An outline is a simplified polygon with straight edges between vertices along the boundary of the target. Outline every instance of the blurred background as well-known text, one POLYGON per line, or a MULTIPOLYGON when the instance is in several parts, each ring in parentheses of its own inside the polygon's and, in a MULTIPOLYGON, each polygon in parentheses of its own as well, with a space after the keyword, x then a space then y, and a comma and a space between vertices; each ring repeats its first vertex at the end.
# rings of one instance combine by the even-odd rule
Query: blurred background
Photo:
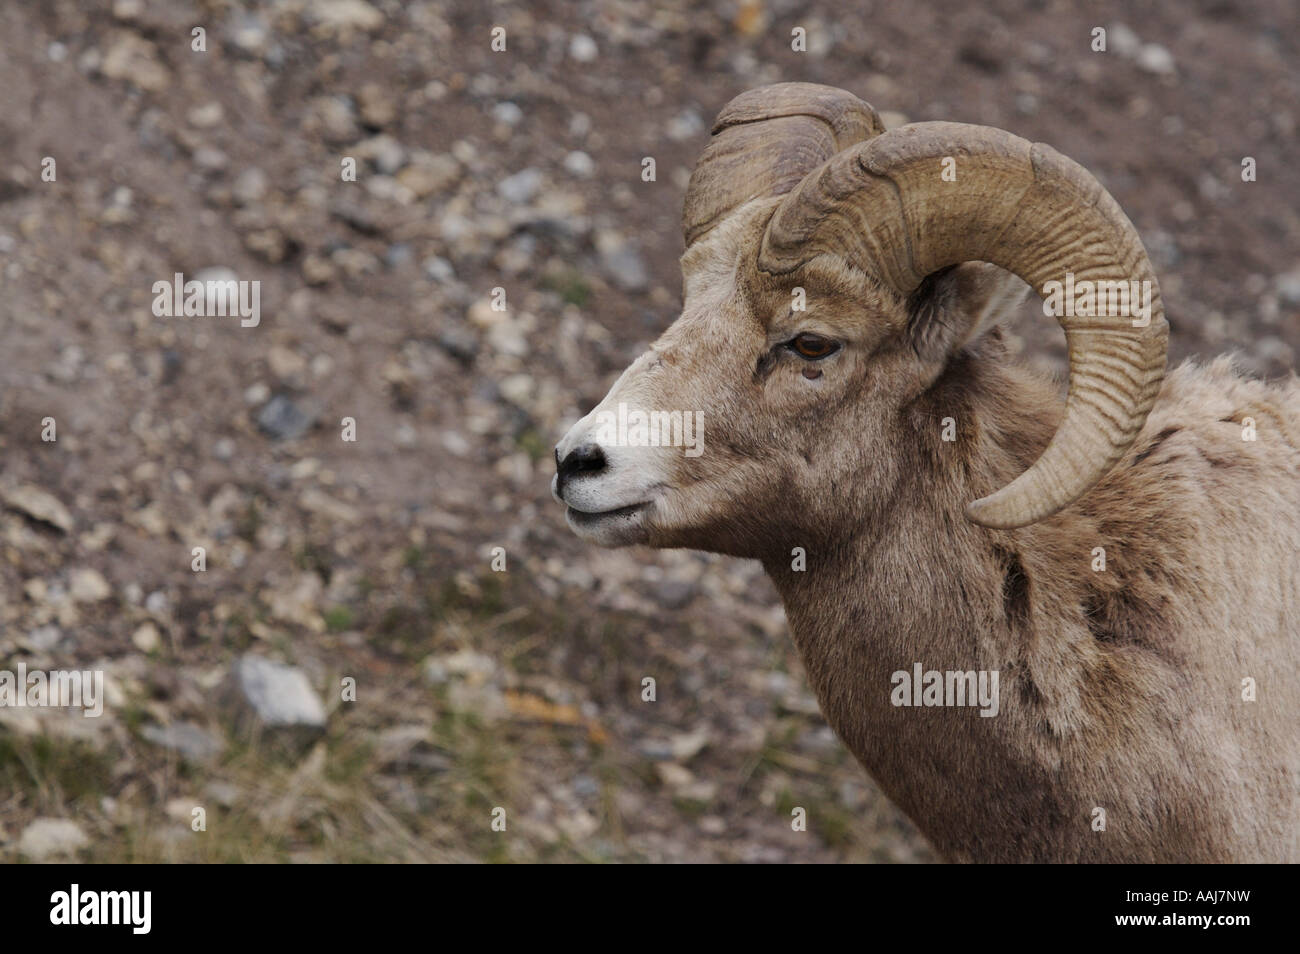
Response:
MULTIPOLYGON (((1236 351, 1243 366, 1263 375, 1290 373, 1300 346, 1299 8, 1290 0, 1080 4, 1023 0, 823 3, 788 0, 473 2, 370 0, 8 0, 0 19, 0 669, 102 669, 107 697, 101 719, 54 709, 0 708, 0 860, 189 861, 931 861, 933 853, 848 756, 816 712, 772 589, 756 564, 686 552, 596 551, 577 542, 549 495, 552 444, 677 313, 680 199, 714 116, 731 97, 758 84, 797 79, 843 86, 874 104, 890 126, 933 118, 995 125, 1052 145, 1093 171, 1131 216, 1154 259, 1173 332, 1173 359, 1236 351), (261 321, 154 317, 152 284, 174 276, 261 281, 261 321), (791 831, 792 808, 807 809, 808 831, 791 831), (506 312, 488 307, 495 287, 506 290, 506 312), (505 27, 506 51, 492 51, 492 28, 505 27), (1255 159, 1256 181, 1242 182, 1242 158, 1255 159)), ((1029 361, 1063 371, 1063 338, 1029 305, 1011 337, 1029 361)))

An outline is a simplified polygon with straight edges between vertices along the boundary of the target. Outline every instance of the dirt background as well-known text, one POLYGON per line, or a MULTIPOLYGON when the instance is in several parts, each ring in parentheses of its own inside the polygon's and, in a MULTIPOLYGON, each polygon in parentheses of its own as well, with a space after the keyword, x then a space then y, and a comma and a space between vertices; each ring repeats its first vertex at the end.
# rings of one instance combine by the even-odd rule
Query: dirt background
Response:
MULTIPOLYGON (((103 669, 108 683, 104 716, 0 707, 0 860, 932 861, 932 852, 854 764, 816 713, 772 590, 755 564, 692 553, 590 550, 570 535, 548 493, 552 444, 674 316, 680 300, 680 198, 714 115, 737 93, 761 83, 798 79, 842 86, 871 101, 890 123, 943 119, 996 125, 1051 144, 1097 174, 1134 221, 1157 266, 1177 359, 1236 349, 1244 366, 1265 376, 1289 372, 1300 348, 1299 8, 1291 1, 1076 4, 1056 2, 484 2, 321 0, 242 2, 9 0, 0 22, 0 669, 103 669), (178 273, 261 281, 261 320, 154 317, 152 284, 178 273), (248 656, 287 663, 324 705, 317 726, 277 727, 232 684, 232 664, 248 656), (508 312, 486 307, 492 288, 506 289, 508 312), (791 831, 793 808, 807 809, 808 831, 791 831), (506 28, 507 51, 491 50, 492 27, 506 28), (505 548, 507 572, 492 572, 492 547, 505 548), (1092 50, 1094 27, 1107 27, 1107 52, 1092 50), (1258 181, 1242 182, 1244 156, 1255 158, 1258 181), (341 180, 343 158, 356 159, 357 182, 341 180), (807 52, 791 50, 793 28, 806 30, 807 52), (344 417, 356 420, 356 442, 340 439, 344 417), (190 569, 196 546, 206 548, 206 572, 190 569), (645 156, 656 159, 656 181, 640 179, 645 156)), ((1012 338, 1031 360, 1062 369, 1062 336, 1027 309, 1012 338)))

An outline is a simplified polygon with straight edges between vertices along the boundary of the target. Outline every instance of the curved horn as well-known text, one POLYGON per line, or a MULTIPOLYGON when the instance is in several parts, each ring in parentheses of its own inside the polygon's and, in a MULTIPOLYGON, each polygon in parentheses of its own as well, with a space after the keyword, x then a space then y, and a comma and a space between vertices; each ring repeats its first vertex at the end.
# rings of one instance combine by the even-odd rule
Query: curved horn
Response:
POLYGON ((683 206, 683 231, 688 248, 735 208, 756 197, 784 195, 800 183, 809 172, 845 148, 880 134, 884 128, 871 105, 843 90, 810 83, 781 83, 749 90, 730 101, 719 114, 712 129, 713 138, 693 169, 683 206))
POLYGON ((932 271, 970 260, 989 261, 1018 275, 1049 301, 1054 295, 1053 282, 1125 282, 1124 288, 1150 289, 1149 314, 1135 318, 1131 301, 1126 315, 1077 315, 1062 307, 1056 317, 1067 336, 1070 366, 1068 398, 1063 422, 1039 459, 1007 486, 966 506, 967 518, 984 526, 1007 529, 1027 525, 1055 513, 1083 495, 1113 467, 1136 438, 1155 399, 1164 374, 1168 332, 1154 271, 1137 233, 1117 203, 1085 169, 1050 148, 990 127, 934 122, 901 127, 838 154, 808 176, 782 201, 768 224, 760 250, 759 267, 769 273, 788 274, 819 254, 837 255, 905 298, 932 271))

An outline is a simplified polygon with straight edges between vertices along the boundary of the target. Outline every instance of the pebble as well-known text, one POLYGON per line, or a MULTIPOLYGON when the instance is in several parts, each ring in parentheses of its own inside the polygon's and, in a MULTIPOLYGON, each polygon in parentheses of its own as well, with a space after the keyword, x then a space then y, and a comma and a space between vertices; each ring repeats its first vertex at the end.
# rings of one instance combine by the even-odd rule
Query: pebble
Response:
POLYGON ((667 124, 667 134, 670 139, 679 142, 691 139, 704 133, 707 129, 705 122, 696 111, 689 109, 676 114, 667 124))
POLYGON ((24 829, 19 839, 18 852, 33 861, 42 862, 54 858, 72 856, 89 844, 89 840, 80 825, 68 819, 42 817, 34 820, 24 829))
POLYGON ((385 23, 385 17, 378 9, 363 0, 312 0, 308 4, 305 13, 313 21, 329 28, 340 29, 353 28, 368 31, 377 29, 385 23))
POLYGON ((94 569, 84 568, 75 570, 70 575, 69 595, 74 602, 81 603, 96 602, 108 598, 112 593, 111 587, 102 575, 94 569))
POLYGON ((1127 58, 1135 58, 1142 47, 1141 41, 1133 30, 1123 23, 1116 23, 1107 28, 1107 50, 1127 58))
POLYGON ((529 167, 498 182, 497 187, 498 194, 507 201, 516 204, 527 204, 536 195, 542 184, 542 174, 538 169, 529 167))
POLYGON ((268 401, 258 413, 256 423, 263 432, 275 440, 293 440, 307 433, 315 423, 315 415, 304 410, 288 396, 278 393, 268 401))
POLYGON ((131 638, 133 645, 142 652, 149 653, 157 649, 161 644, 161 636, 157 627, 152 621, 146 621, 134 631, 131 638))
POLYGON ((503 101, 495 105, 492 110, 492 119, 510 126, 516 126, 523 118, 523 110, 513 102, 503 101))
POLYGON ((268 177, 260 168, 250 167, 239 174, 233 183, 231 193, 234 199, 241 205, 250 205, 261 201, 266 195, 269 185, 268 177))
POLYGON ((422 265, 424 272, 430 278, 440 283, 446 283, 452 281, 455 277, 455 272, 453 266, 447 259, 436 256, 432 256, 424 261, 422 265))
POLYGON ((323 729, 327 720, 324 706, 305 675, 300 669, 275 662, 260 656, 248 654, 238 660, 232 670, 232 681, 238 703, 262 725, 269 728, 294 728, 323 729))
POLYGON ((176 752, 188 761, 201 764, 210 762, 218 757, 226 746, 222 739, 198 725, 191 722, 181 721, 167 725, 147 725, 141 731, 141 735, 147 740, 168 750, 176 752))
POLYGON ((563 161, 563 168, 572 175, 579 178, 589 178, 594 174, 595 164, 591 156, 582 151, 572 151, 566 155, 563 161))
POLYGON ((620 290, 628 292, 641 292, 646 290, 649 284, 649 273, 644 261, 640 254, 630 241, 609 232, 602 232, 597 235, 596 246, 602 270, 620 290))
POLYGON ((262 56, 266 51, 270 37, 270 33, 266 21, 259 14, 240 11, 234 14, 226 26, 225 37, 232 45, 244 53, 253 56, 262 56))
POLYGON ((1274 281, 1279 296, 1284 303, 1291 306, 1300 306, 1300 266, 1285 273, 1279 274, 1274 281))
POLYGON ((597 43, 589 36, 584 34, 575 34, 570 40, 568 52, 571 58, 580 63, 589 63, 595 60, 598 55, 597 43))
POLYGON ((50 493, 30 485, 23 485, 3 491, 3 500, 6 506, 40 522, 45 523, 66 533, 72 532, 73 520, 66 507, 50 493))
POLYGON ((1172 54, 1163 46, 1156 44, 1145 44, 1138 53, 1135 61, 1140 70, 1157 75, 1172 75, 1175 71, 1175 64, 1172 54))

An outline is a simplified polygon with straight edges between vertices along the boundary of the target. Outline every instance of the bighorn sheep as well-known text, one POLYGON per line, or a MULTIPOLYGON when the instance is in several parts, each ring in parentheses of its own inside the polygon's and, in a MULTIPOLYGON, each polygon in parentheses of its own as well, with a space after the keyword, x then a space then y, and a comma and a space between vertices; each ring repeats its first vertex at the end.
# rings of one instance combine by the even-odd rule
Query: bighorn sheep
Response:
POLYGON ((992 128, 933 121, 884 131, 872 107, 840 89, 783 83, 741 94, 722 111, 684 197, 683 314, 557 446, 554 490, 575 533, 594 544, 695 548, 760 559, 783 598, 794 639, 825 717, 855 756, 947 859, 985 861, 1300 861, 1300 378, 1270 386, 1235 375, 1227 359, 1165 371, 1168 331, 1152 267, 1134 228, 1111 196, 1083 168, 1049 148, 992 128), (1052 303, 1069 345, 1069 385, 1064 407, 1051 381, 1008 356, 996 323, 1026 290, 1021 278, 1052 303), (618 407, 701 413, 704 443, 694 456, 666 446, 616 446, 599 422, 618 407), (999 673, 997 714, 940 705, 953 680, 922 701, 900 706, 899 692, 916 670, 999 673), (1101 299, 1072 308, 1056 294, 1071 283, 1139 282, 1151 295, 1122 315, 1101 299))

